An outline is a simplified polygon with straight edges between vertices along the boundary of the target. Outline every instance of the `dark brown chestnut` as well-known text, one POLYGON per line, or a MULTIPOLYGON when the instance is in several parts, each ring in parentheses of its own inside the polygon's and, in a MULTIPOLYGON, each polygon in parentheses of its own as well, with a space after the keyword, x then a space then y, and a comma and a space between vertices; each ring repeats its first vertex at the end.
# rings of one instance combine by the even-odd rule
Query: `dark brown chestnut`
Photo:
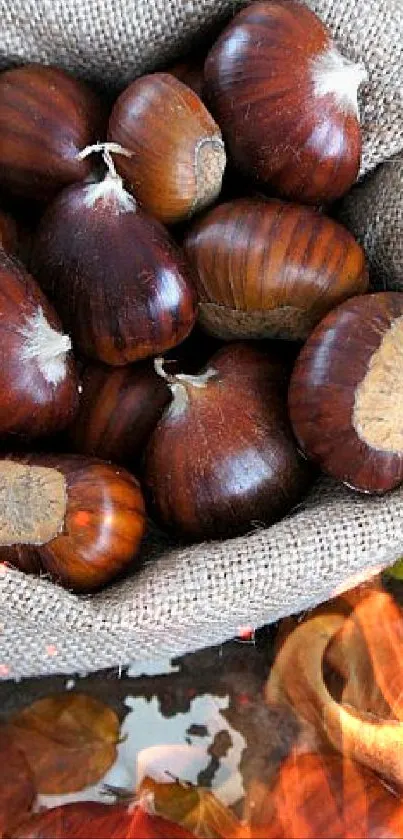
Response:
MULTIPOLYGON (((309 484, 310 470, 297 451, 287 416, 286 401, 287 378, 283 364, 275 357, 270 357, 245 344, 234 344, 218 351, 211 359, 210 363, 199 376, 167 375, 173 398, 151 438, 145 455, 145 481, 160 523, 186 538, 196 540, 229 536, 244 532, 256 525, 271 524, 286 514, 301 498, 309 484)), ((156 369, 164 375, 163 366, 157 360, 156 369)))
POLYGON ((347 298, 365 292, 368 287, 368 273, 363 250, 346 228, 312 208, 278 201, 248 198, 217 206, 192 227, 184 242, 185 251, 194 270, 199 297, 200 323, 212 334, 227 340, 242 338, 280 338, 294 340, 305 340, 314 327, 326 313, 347 298))
POLYGON ((314 13, 304 5, 290 0, 275 0, 271 2, 254 2, 234 18, 213 47, 206 61, 205 74, 207 100, 223 132, 231 157, 245 174, 282 195, 306 203, 330 202, 343 195, 353 183, 359 171, 361 151, 361 136, 358 113, 357 88, 366 76, 364 68, 354 64, 340 54, 325 27, 314 13))
POLYGON ((108 139, 121 145, 131 152, 130 156, 122 155, 116 157, 116 168, 145 209, 161 221, 168 224, 186 219, 213 203, 220 193, 226 161, 226 154, 220 130, 200 99, 193 91, 172 75, 165 73, 155 73, 135 80, 119 97, 111 113, 108 131, 108 139))
POLYGON ((0 73, 0 185, 13 195, 32 198, 36 200, 47 200, 65 185, 85 179, 91 171, 89 161, 78 158, 78 153, 86 146, 101 138, 105 128, 105 117, 101 103, 96 95, 82 82, 56 67, 29 64, 0 73))
POLYGON ((47 572, 55 582, 78 592, 91 591, 107 583, 128 567, 134 567, 145 528, 145 509, 141 491, 136 480, 125 470, 99 461, 78 456, 26 455, 0 460, 0 560, 28 573, 47 572))
POLYGON ((11 254, 15 254, 17 249, 17 227, 13 218, 8 214, 0 210, 0 248, 11 254))
POLYGON ((0 249, 0 391, 2 395, 0 402, 0 435, 19 434, 32 438, 56 432, 68 424, 76 411, 78 399, 75 366, 70 352, 71 344, 70 338, 62 333, 60 322, 53 309, 35 281, 17 260, 0 249))
POLYGON ((155 371, 152 362, 144 362, 136 365, 114 368, 99 364, 91 364, 86 366, 81 376, 80 394, 80 406, 68 433, 71 446, 74 451, 127 465, 132 464, 140 456, 151 433, 155 427, 171 397, 168 385, 155 371))
POLYGON ((101 182, 73 185, 62 192, 48 208, 39 227, 33 250, 33 268, 44 290, 48 293, 79 350, 88 357, 113 365, 122 365, 161 353, 178 344, 190 333, 197 315, 195 294, 189 268, 182 254, 170 238, 162 225, 139 208, 134 198, 125 191, 121 180, 114 170, 108 149, 104 152, 110 170, 101 182))
POLYGON ((327 473, 355 489, 369 493, 386 492, 403 482, 403 428, 401 411, 403 387, 402 363, 403 353, 403 294, 398 292, 383 292, 349 299, 333 311, 316 327, 298 357, 290 383, 289 404, 292 425, 301 449, 327 473))

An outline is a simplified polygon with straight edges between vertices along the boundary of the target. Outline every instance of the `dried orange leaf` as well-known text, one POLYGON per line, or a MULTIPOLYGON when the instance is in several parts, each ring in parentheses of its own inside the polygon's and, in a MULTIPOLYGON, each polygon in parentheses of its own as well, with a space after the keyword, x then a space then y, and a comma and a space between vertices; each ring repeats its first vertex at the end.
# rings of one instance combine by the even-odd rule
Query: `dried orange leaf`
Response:
POLYGON ((146 776, 138 789, 138 800, 143 800, 153 807, 156 813, 180 825, 193 833, 201 839, 219 839, 236 835, 239 824, 229 808, 222 804, 211 792, 187 783, 176 781, 172 783, 160 783, 146 776))
POLYGON ((16 744, 24 753, 27 761, 34 775, 37 791, 42 794, 62 794, 76 792, 99 781, 115 761, 119 734, 119 721, 115 712, 98 700, 89 695, 70 693, 39 700, 20 712, 12 718, 8 727, 16 744))
POLYGON ((20 822, 29 812, 34 801, 36 793, 32 775, 24 755, 14 743, 5 726, 1 726, 0 732, 0 839, 14 826, 20 822))

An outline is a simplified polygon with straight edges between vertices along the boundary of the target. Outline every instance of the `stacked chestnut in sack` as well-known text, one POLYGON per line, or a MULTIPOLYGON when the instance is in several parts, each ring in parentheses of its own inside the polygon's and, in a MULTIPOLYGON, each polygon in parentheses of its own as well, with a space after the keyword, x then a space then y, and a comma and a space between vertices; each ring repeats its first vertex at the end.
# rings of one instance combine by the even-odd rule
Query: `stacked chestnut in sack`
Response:
POLYGON ((275 523, 303 499, 319 469, 360 492, 376 493, 394 489, 403 479, 403 445, 400 392, 403 339, 403 293, 369 293, 365 254, 350 233, 333 219, 329 207, 349 190, 359 173, 361 146, 357 93, 366 71, 341 55, 320 20, 310 10, 290 0, 254 3, 231 20, 199 69, 182 66, 134 80, 113 105, 111 113, 87 86, 59 69, 32 65, 4 71, 0 77, 0 183, 3 206, 16 210, 17 222, 4 213, 0 219, 0 380, 3 397, 0 404, 0 560, 27 572, 44 573, 74 591, 92 591, 137 564, 148 516, 180 540, 194 541, 232 536, 275 523), (17 216, 28 208, 36 220, 30 249, 17 216))

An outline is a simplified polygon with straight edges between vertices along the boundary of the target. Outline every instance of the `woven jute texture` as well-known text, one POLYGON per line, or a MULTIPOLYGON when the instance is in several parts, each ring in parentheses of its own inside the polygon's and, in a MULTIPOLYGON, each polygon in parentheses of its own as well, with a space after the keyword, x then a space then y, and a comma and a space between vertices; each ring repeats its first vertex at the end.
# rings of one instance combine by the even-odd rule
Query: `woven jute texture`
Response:
POLYGON ((251 623, 255 626, 310 607, 351 586, 393 561, 403 547, 403 489, 387 497, 366 499, 323 478, 299 510, 267 531, 257 530, 247 537, 201 545, 185 550, 168 550, 158 559, 150 557, 141 573, 112 586, 96 596, 79 598, 48 582, 7 569, 0 580, 2 635, 1 639, 2 671, 12 677, 34 674, 85 671, 163 656, 174 656, 202 646, 215 644, 234 636, 241 627, 251 623))
POLYGON ((340 214, 340 220, 348 226, 366 250, 369 263, 372 287, 377 290, 403 291, 403 154, 392 159, 377 169, 375 173, 356 186, 345 199, 340 214))
MULTIPOLYGON (((382 498, 365 498, 324 479, 319 481, 304 504, 284 521, 267 530, 256 530, 246 537, 224 542, 216 542, 179 550, 154 537, 146 546, 144 569, 92 597, 77 597, 46 581, 0 567, 0 676, 7 678, 44 674, 84 672, 162 656, 174 656, 231 638, 244 624, 255 627, 313 606, 391 563, 403 553, 403 489, 382 498)), ((54 63, 115 91, 140 73, 159 67, 177 57, 245 3, 234 0, 56 0, 0 0, 1 37, 0 62, 5 67, 28 60, 54 63)), ((344 54, 367 65, 369 77, 361 98, 364 145, 362 172, 367 172, 403 150, 403 6, 400 0, 310 0, 310 4, 330 27, 344 54)), ((392 274, 401 262, 402 168, 388 162, 354 192, 344 208, 352 228, 364 239, 376 274, 386 254, 392 274), (394 179, 400 178, 400 193, 394 179)), ((381 281, 387 285, 390 269, 381 281)))

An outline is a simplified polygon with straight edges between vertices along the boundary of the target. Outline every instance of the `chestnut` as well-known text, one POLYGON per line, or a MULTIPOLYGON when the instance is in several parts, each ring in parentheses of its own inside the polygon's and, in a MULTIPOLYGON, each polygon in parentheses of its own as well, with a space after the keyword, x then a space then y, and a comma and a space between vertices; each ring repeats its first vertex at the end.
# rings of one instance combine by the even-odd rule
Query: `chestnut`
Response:
POLYGON ((156 369, 168 380, 172 393, 172 400, 152 435, 145 454, 144 481, 159 521, 184 539, 199 540, 243 533, 254 526, 271 524, 289 512, 302 497, 309 484, 311 473, 309 467, 298 454, 287 416, 286 399, 287 378, 284 366, 276 356, 265 355, 253 347, 242 343, 225 346, 212 357, 209 364, 198 376, 165 374, 161 361, 156 360, 156 369))
POLYGON ((13 218, 8 214, 0 210, 0 248, 11 254, 15 254, 17 249, 17 243, 18 239, 17 232, 17 227, 13 218))
POLYGON ((0 402, 0 435, 17 434, 33 438, 56 432, 66 426, 73 416, 78 404, 77 381, 74 363, 71 354, 71 342, 68 335, 62 334, 60 322, 52 307, 33 278, 18 261, 0 249, 0 391, 2 395, 0 402))
POLYGON ((307 457, 315 461, 325 472, 356 490, 368 493, 381 493, 398 486, 403 480, 403 440, 401 410, 403 335, 403 294, 398 292, 382 292, 349 299, 331 312, 314 330, 298 357, 291 379, 289 393, 289 408, 292 425, 300 447, 307 457))
POLYGON ((167 383, 156 373, 151 362, 144 362, 136 365, 114 368, 99 364, 87 364, 81 376, 80 393, 80 407, 68 432, 68 436, 73 450, 84 454, 98 457, 118 463, 131 464, 140 456, 149 437, 171 397, 167 383))
POLYGON ((127 182, 130 189, 148 211, 161 221, 168 224, 183 220, 213 203, 220 193, 226 161, 225 149, 220 130, 196 93, 172 75, 165 73, 155 73, 135 80, 119 97, 111 113, 108 132, 108 139, 121 145, 131 152, 130 156, 117 156, 116 169, 127 182))
POLYGON ((42 201, 48 200, 62 187, 87 177, 91 171, 90 163, 77 157, 80 149, 101 138, 104 130, 105 119, 102 106, 96 95, 82 82, 56 67, 29 64, 0 73, 0 185, 13 195, 42 201))
POLYGON ((122 365, 164 352, 180 343, 190 332, 197 317, 196 300, 190 270, 182 254, 161 224, 143 211, 132 196, 124 190, 121 179, 115 172, 109 149, 101 145, 94 150, 102 149, 109 171, 100 183, 76 184, 63 190, 46 211, 39 226, 34 244, 32 262, 35 273, 44 289, 49 295, 77 347, 85 356, 113 365, 122 365))
POLYGON ((53 580, 77 592, 88 592, 100 587, 134 564, 145 530, 145 511, 142 493, 136 480, 125 470, 98 460, 66 455, 25 455, 0 460, 0 560, 28 573, 48 573, 53 580))
POLYGON ((193 225, 184 242, 185 251, 194 269, 199 299, 201 325, 210 333, 224 339, 271 337, 303 341, 325 314, 348 297, 365 292, 368 287, 368 275, 364 251, 346 228, 312 208, 273 200, 243 198, 218 206, 193 225))
POLYGON ((361 135, 358 112, 357 89, 366 76, 364 68, 349 61, 339 53, 326 28, 315 14, 304 5, 290 0, 273 0, 269 2, 255 2, 235 16, 209 53, 205 67, 206 98, 221 128, 232 159, 244 173, 283 196, 306 203, 321 203, 333 201, 348 191, 359 171, 361 152, 361 135))

